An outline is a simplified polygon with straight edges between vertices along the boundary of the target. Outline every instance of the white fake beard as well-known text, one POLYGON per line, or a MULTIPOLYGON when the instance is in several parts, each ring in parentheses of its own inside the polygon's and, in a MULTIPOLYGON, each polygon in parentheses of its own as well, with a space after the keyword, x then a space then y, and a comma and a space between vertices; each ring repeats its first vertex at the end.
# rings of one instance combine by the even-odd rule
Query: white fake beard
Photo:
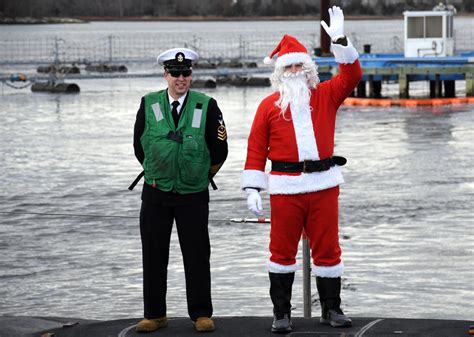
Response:
POLYGON ((281 77, 281 83, 279 86, 280 97, 276 104, 277 106, 281 108, 281 115, 286 119, 285 113, 287 109, 290 104, 295 107, 305 107, 309 106, 310 98, 310 90, 308 86, 308 81, 303 71, 295 73, 284 73, 281 77))

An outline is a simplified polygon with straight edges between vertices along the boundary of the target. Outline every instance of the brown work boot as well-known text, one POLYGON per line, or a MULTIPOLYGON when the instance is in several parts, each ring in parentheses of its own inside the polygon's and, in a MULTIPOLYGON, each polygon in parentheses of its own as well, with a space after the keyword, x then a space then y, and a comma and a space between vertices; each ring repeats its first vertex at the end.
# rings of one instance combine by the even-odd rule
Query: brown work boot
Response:
POLYGON ((207 317, 198 317, 194 323, 194 324, 196 331, 201 332, 211 332, 215 330, 215 326, 213 321, 211 318, 207 317))
POLYGON ((136 329, 137 332, 151 332, 157 330, 157 329, 167 327, 168 325, 167 317, 166 316, 154 319, 148 319, 144 318, 137 324, 136 329))

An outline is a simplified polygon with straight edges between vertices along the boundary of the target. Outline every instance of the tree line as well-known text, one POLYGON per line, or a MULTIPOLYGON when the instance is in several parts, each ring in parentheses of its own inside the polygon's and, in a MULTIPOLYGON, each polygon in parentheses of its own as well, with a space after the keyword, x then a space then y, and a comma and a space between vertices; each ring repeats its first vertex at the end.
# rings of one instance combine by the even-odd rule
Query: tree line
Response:
MULTIPOLYGON (((315 0, 197 0, 58 0, 0 0, 0 17, 119 17, 136 17, 140 16, 159 17, 187 17, 191 16, 214 17, 245 17, 318 15, 320 11, 319 1, 315 0)), ((410 0, 397 3, 382 1, 365 2, 361 0, 332 0, 331 5, 340 5, 348 15, 385 15, 389 16, 400 15, 406 10, 430 10, 441 0, 424 1, 410 0)), ((456 3, 458 12, 474 12, 474 0, 463 0, 456 3)))

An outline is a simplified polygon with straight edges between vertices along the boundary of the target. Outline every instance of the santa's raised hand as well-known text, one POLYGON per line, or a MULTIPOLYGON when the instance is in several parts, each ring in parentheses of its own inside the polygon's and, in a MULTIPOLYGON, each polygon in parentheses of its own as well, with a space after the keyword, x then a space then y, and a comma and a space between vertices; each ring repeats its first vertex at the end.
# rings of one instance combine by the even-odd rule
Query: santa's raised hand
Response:
POLYGON ((328 26, 325 21, 321 21, 321 24, 333 42, 337 41, 340 37, 341 38, 345 37, 344 32, 344 17, 343 12, 341 8, 337 6, 333 6, 333 7, 328 9, 329 14, 330 18, 330 26, 328 26))

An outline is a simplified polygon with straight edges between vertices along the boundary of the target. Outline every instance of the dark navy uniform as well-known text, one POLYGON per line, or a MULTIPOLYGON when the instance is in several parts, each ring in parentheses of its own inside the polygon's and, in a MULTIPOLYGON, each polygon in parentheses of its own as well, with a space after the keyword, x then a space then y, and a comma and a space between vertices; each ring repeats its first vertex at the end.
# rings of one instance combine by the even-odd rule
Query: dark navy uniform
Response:
MULTIPOLYGON (((170 237, 174 220, 176 222, 177 230, 184 263, 188 311, 190 318, 194 321, 200 317, 211 317, 213 311, 211 298, 210 261, 210 246, 208 230, 209 200, 209 192, 208 188, 195 193, 181 194, 171 191, 166 192, 144 182, 142 193, 142 203, 140 215, 140 227, 142 243, 143 262, 144 302, 144 318, 149 319, 154 319, 166 316, 167 269, 169 255, 170 237)), ((209 151, 211 162, 210 177, 214 176, 226 159, 228 151, 226 130, 222 114, 215 100, 211 98, 208 105, 205 132, 205 140, 209 151)), ((134 147, 135 155, 139 162, 143 165, 145 154, 140 139, 145 129, 145 101, 143 97, 137 114, 134 129, 134 147)), ((187 95, 180 111, 186 107, 187 95)))

